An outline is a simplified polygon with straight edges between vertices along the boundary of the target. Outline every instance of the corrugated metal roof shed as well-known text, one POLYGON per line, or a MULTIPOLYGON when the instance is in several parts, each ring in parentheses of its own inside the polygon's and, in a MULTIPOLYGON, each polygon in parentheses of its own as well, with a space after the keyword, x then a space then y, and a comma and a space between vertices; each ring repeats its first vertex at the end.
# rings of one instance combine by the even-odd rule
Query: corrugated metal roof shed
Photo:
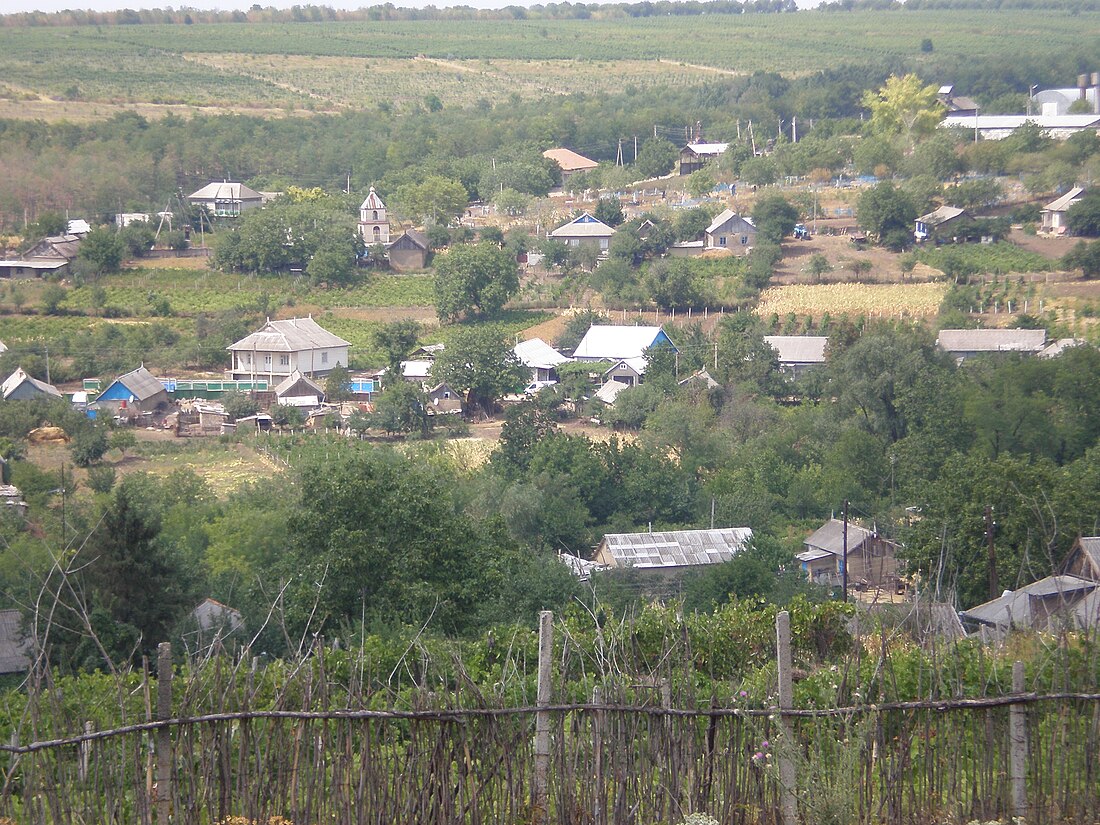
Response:
POLYGON ((818 364, 825 363, 825 352, 828 341, 828 336, 764 336, 765 342, 775 350, 781 364, 818 364))
POLYGON ((166 391, 165 386, 143 366, 119 377, 100 395, 100 399, 107 400, 116 400, 123 397, 119 392, 119 388, 124 389, 128 395, 140 401, 144 401, 158 394, 166 391))
MULTIPOLYGON (((832 519, 812 534, 803 542, 807 548, 822 550, 837 556, 843 555, 844 549, 844 522, 839 519, 832 519)), ((875 536, 872 532, 849 521, 847 531, 847 544, 849 553, 853 551, 866 540, 875 536)))
POLYGON ((746 543, 752 536, 751 528, 726 528, 720 529, 608 534, 604 535, 603 545, 619 567, 653 568, 658 567, 674 567, 715 564, 727 561, 743 549, 746 543))
POLYGON ((999 352, 1006 351, 1037 352, 1044 347, 1046 339, 1046 330, 1040 329, 942 329, 937 338, 937 346, 950 353, 967 352, 999 352))
POLYGON ((551 369, 561 364, 571 360, 543 341, 539 337, 515 344, 514 353, 522 364, 529 368, 551 369))

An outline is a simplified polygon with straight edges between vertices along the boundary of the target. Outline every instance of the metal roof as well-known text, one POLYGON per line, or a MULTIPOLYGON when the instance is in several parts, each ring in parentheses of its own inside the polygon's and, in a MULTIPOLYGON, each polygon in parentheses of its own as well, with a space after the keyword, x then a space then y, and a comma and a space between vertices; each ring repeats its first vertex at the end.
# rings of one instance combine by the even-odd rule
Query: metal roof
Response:
POLYGON ((35 389, 44 394, 61 398, 61 392, 51 385, 32 377, 19 366, 3 383, 0 392, 5 400, 21 385, 29 382, 35 389))
POLYGON ((726 223, 732 219, 741 219, 755 231, 755 226, 751 218, 745 217, 727 208, 717 215, 710 225, 705 230, 707 234, 712 234, 716 232, 726 223))
POLYGON ((729 143, 706 143, 701 142, 697 143, 689 143, 686 148, 690 149, 697 155, 719 155, 725 152, 728 147, 729 143))
POLYGON ((261 194, 241 183, 235 182, 224 181, 220 182, 211 182, 190 195, 188 199, 197 200, 230 201, 262 200, 261 194))
POLYGON ((349 342, 325 330, 310 317, 273 321, 268 320, 262 329, 249 335, 227 348, 231 351, 293 352, 350 346, 349 342))
MULTIPOLYGON (((151 398, 159 393, 167 391, 165 386, 143 366, 136 369, 117 378, 113 384, 120 384, 136 399, 141 401, 151 398)), ((109 386, 102 395, 106 395, 110 390, 109 386)))
POLYGON ((291 390, 300 382, 303 384, 307 391, 303 393, 299 392, 294 393, 295 396, 310 396, 321 397, 325 394, 322 387, 296 369, 286 378, 276 386, 275 391, 276 396, 281 399, 285 396, 289 395, 291 390))
MULTIPOLYGON (((844 524, 842 520, 833 518, 802 542, 807 548, 821 550, 837 556, 843 555, 844 549, 844 524)), ((857 548, 867 539, 874 537, 874 533, 849 521, 847 528, 847 547, 849 552, 853 552, 857 548)))
POLYGON ((549 236, 557 238, 594 238, 611 237, 616 230, 586 212, 576 218, 552 231, 549 236))
POLYGON ((360 209, 375 210, 383 210, 386 208, 383 202, 376 192, 374 186, 371 186, 368 195, 361 205, 360 209))
POLYGON ((542 153, 543 157, 553 160, 563 171, 573 172, 596 168, 599 163, 564 147, 546 150, 542 153))
POLYGON ((995 352, 1008 351, 1037 352, 1044 347, 1046 339, 1046 331, 1042 329, 1035 330, 1027 329, 944 329, 939 332, 936 343, 940 348, 950 353, 967 352, 995 352))
POLYGON ((1092 114, 1080 114, 1048 115, 1039 114, 1035 115, 971 115, 949 116, 943 120, 942 125, 949 128, 954 127, 968 129, 999 129, 1010 130, 1018 128, 1028 122, 1033 122, 1042 129, 1082 129, 1100 123, 1100 115, 1092 114))
POLYGON ((1046 205, 1042 211, 1058 212, 1065 211, 1084 195, 1085 190, 1081 187, 1073 187, 1063 195, 1046 205))
POLYGON ((609 406, 613 406, 619 394, 624 390, 630 387, 625 383, 610 379, 599 388, 594 396, 609 406))
POLYGON ((1035 598, 1044 599, 1085 594, 1096 591, 1100 584, 1073 575, 1053 575, 1025 586, 1015 591, 1005 591, 1000 597, 961 612, 961 617, 996 627, 1030 626, 1033 620, 1031 599, 1035 598))
POLYGON ((644 357, 644 351, 660 339, 664 342, 669 339, 661 327, 645 326, 591 325, 574 352, 574 358, 585 360, 619 360, 644 357))
POLYGON ((775 350, 781 364, 818 364, 826 362, 825 352, 828 341, 828 336, 764 336, 765 342, 775 350))
POLYGON ((965 209, 949 206, 941 206, 935 210, 916 219, 917 222, 935 227, 961 216, 965 213, 965 209))
POLYGON ((530 368, 550 369, 571 360, 543 341, 539 337, 519 343, 514 346, 514 353, 521 363, 530 368))
POLYGON ((1038 354, 1040 358, 1052 358, 1060 356, 1067 350, 1087 343, 1085 340, 1076 338, 1063 338, 1055 340, 1043 348, 1038 354))
POLYGON ((617 566, 645 568, 678 567, 721 563, 729 560, 744 548, 746 542, 752 538, 752 530, 748 528, 725 528, 725 529, 606 534, 602 544, 616 561, 617 566))

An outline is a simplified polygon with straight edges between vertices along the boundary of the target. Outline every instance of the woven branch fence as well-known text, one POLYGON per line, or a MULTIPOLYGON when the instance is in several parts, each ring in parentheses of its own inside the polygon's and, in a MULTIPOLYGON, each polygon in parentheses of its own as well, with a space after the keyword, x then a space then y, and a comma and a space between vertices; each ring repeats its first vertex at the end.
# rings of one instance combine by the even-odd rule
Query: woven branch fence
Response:
MULTIPOLYGON (((645 691, 597 687, 590 703, 554 704, 548 681, 531 707, 497 707, 491 701, 447 707, 443 695, 423 694, 424 708, 373 710, 370 696, 355 689, 336 696, 322 670, 304 669, 279 710, 263 706, 251 672, 228 669, 197 697, 172 682, 170 652, 164 644, 159 679, 140 682, 147 718, 104 731, 76 722, 74 735, 0 746, 0 822, 45 823, 263 823, 270 825, 461 823, 616 825, 679 823, 692 812, 705 812, 723 823, 948 823, 1025 817, 1028 823, 1100 821, 1100 693, 1023 693, 975 699, 826 708, 684 706, 665 681, 645 691)), ((550 623, 544 620, 539 665, 549 675, 550 623)), ((55 697, 46 692, 31 703, 32 714, 46 711, 55 697)), ((779 706, 783 706, 784 662, 779 636, 779 706)))

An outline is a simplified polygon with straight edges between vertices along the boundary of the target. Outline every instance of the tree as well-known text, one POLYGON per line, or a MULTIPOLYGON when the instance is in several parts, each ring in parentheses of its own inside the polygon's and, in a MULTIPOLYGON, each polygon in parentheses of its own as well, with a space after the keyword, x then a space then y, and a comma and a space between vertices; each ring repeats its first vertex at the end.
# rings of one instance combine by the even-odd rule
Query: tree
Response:
POLYGON ((777 192, 768 192, 759 198, 753 210, 753 216, 757 229, 757 235, 761 240, 777 244, 792 231, 799 218, 799 210, 777 192))
POLYGON ((857 207, 857 215, 860 226, 877 237, 885 245, 899 250, 908 246, 912 238, 912 227, 918 213, 907 193, 888 182, 884 181, 865 191, 860 197, 857 207))
POLYGON ((691 262, 686 259, 675 259, 668 261, 664 260, 656 261, 649 266, 643 279, 643 284, 652 300, 663 309, 683 309, 701 304, 703 300, 691 262))
POLYGON ((357 244, 352 236, 343 237, 332 235, 323 238, 306 266, 306 273, 313 284, 347 285, 353 282, 356 276, 357 244))
POLYGON ((436 261, 435 293, 437 310, 441 319, 451 321, 464 317, 496 314, 519 288, 518 268, 514 257, 508 252, 491 243, 482 242, 475 245, 457 246, 439 256, 436 261))
POLYGON ((1064 265, 1068 268, 1080 268, 1086 278, 1094 278, 1100 275, 1100 240, 1089 243, 1080 240, 1076 245, 1063 259, 1064 265))
POLYGON ((113 230, 102 228, 96 228, 86 235, 80 245, 77 256, 95 275, 118 271, 126 250, 122 241, 113 230))
POLYGON ((530 463, 531 451, 535 444, 557 429, 552 417, 536 397, 507 408, 498 447, 491 455, 491 467, 504 477, 513 480, 523 476, 530 463))
POLYGON ((67 291, 62 287, 57 284, 50 283, 42 290, 41 297, 44 313, 48 315, 56 315, 60 313, 60 305, 65 299, 67 295, 67 291))
POLYGON ((64 215, 59 212, 49 211, 40 214, 37 219, 27 227, 26 234, 28 241, 34 242, 41 238, 46 237, 58 236, 66 233, 68 226, 68 222, 64 215))
POLYGON ((924 86, 917 75, 909 74, 902 77, 891 75, 879 90, 864 92, 861 105, 871 110, 871 127, 874 132, 884 135, 902 135, 911 150, 917 137, 934 133, 942 118, 944 108, 937 98, 938 88, 934 85, 924 86))
POLYGON ((617 197, 609 197, 605 198, 601 197, 598 202, 593 212, 593 216, 597 219, 610 226, 616 227, 623 223, 625 217, 622 208, 621 203, 617 197))
POLYGON ((532 200, 531 196, 513 189, 506 187, 493 198, 498 210, 512 217, 524 215, 530 207, 532 200))
POLYGON ((330 402, 336 402, 348 400, 353 396, 350 387, 350 373, 346 366, 338 364, 331 369, 326 377, 324 387, 326 400, 330 402))
POLYGON ((109 441, 106 427, 99 425, 91 425, 79 428, 73 435, 70 450, 73 461, 77 466, 88 467, 101 459, 109 448, 109 441))
POLYGON ((369 425, 390 434, 401 434, 417 432, 424 438, 428 438, 433 421, 428 412, 428 399, 426 394, 410 382, 399 380, 393 383, 376 399, 374 412, 369 415, 369 425))
POLYGON ((412 219, 427 222, 446 224, 463 213, 468 203, 468 194, 461 182, 438 175, 427 175, 420 182, 406 184, 397 188, 393 195, 393 201, 398 212, 412 219))
POLYGON ((821 276, 826 273, 831 272, 834 268, 823 253, 814 253, 811 257, 807 266, 807 269, 811 275, 814 283, 820 282, 821 276))
POLYGON ((273 425, 295 428, 300 427, 305 423, 306 417, 305 413, 301 408, 290 405, 282 404, 275 404, 270 410, 273 425))
POLYGON ((233 419, 237 419, 254 415, 259 412, 259 403, 250 395, 242 392, 234 391, 225 394, 222 399, 223 406, 227 414, 233 419))
POLYGON ((692 197, 699 198, 706 196, 712 192, 716 184, 716 180, 712 172, 708 169, 704 167, 690 174, 687 179, 685 185, 686 190, 692 197))
POLYGON ((650 138, 642 142, 635 165, 637 173, 644 178, 652 178, 666 174, 674 168, 678 158, 679 150, 672 142, 659 138, 650 138))
POLYGON ((490 412, 495 408, 496 401, 503 395, 518 392, 528 381, 529 373, 503 338, 499 329, 490 325, 460 330, 433 364, 431 372, 433 381, 446 382, 455 388, 468 391, 468 406, 490 412))
POLYGON ((401 363, 419 340, 420 324, 411 318, 387 323, 375 329, 371 335, 371 342, 376 349, 381 350, 384 356, 386 367, 385 383, 387 387, 402 380, 401 363))
MULTIPOLYGON (((101 525, 80 553, 81 567, 87 565, 84 576, 91 594, 92 606, 108 613, 115 622, 135 628, 141 639, 140 652, 150 653, 164 639, 188 602, 184 586, 185 578, 177 563, 157 541, 160 530, 159 519, 142 508, 135 496, 133 486, 124 482, 117 490, 101 525)), ((135 650, 109 650, 115 657, 135 650)))
POLYGON ((1067 227, 1073 234, 1092 237, 1100 236, 1100 188, 1089 190, 1074 204, 1070 207, 1066 214, 1067 227))

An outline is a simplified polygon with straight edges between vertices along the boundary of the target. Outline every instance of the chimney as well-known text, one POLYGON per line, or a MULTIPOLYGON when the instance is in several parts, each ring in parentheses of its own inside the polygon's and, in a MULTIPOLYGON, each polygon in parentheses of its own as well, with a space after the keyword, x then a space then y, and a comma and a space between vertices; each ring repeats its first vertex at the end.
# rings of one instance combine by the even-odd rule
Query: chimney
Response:
POLYGON ((1079 100, 1086 100, 1086 92, 1090 78, 1088 74, 1080 74, 1077 80, 1077 84, 1079 92, 1079 100))
POLYGON ((1093 105, 1093 110, 1094 114, 1100 114, 1100 72, 1093 72, 1091 75, 1091 84, 1094 96, 1093 105))

